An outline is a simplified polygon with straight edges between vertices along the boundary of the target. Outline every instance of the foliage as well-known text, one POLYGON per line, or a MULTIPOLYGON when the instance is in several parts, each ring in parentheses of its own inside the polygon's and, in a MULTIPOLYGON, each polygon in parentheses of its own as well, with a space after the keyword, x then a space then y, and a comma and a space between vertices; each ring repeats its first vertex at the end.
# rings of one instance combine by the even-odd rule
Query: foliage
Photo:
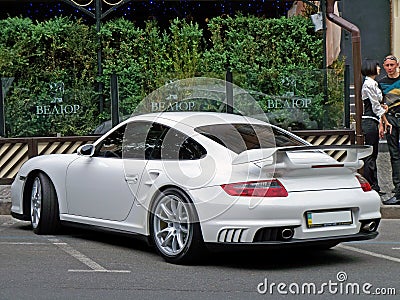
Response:
POLYGON ((322 38, 314 32, 314 26, 310 20, 300 16, 292 18, 265 19, 248 16, 239 16, 235 18, 227 17, 214 18, 210 21, 209 28, 212 34, 213 47, 206 51, 204 65, 207 71, 221 72, 227 68, 242 76, 234 76, 238 85, 245 89, 258 92, 257 100, 272 121, 284 127, 289 127, 301 129, 326 128, 337 128, 341 126, 342 114, 337 113, 343 111, 343 91, 338 84, 343 78, 343 63, 333 70, 322 71, 322 38), (310 100, 310 104, 306 107, 293 107, 294 103, 299 103, 310 100), (260 97, 259 92, 265 96, 260 97))
POLYGON ((95 28, 67 18, 61 17, 34 24, 31 20, 22 18, 11 18, 0 20, 0 76, 5 77, 15 77, 14 83, 6 95, 6 127, 8 136, 53 135, 57 133, 64 135, 75 135, 88 134, 101 122, 110 118, 110 74, 118 74, 120 109, 121 115, 131 114, 140 101, 152 91, 173 80, 197 76, 212 77, 224 79, 228 68, 234 73, 234 83, 247 90, 258 92, 257 100, 269 115, 279 123, 290 126, 289 118, 309 119, 305 126, 327 127, 334 128, 340 126, 343 91, 338 89, 337 78, 342 76, 342 65, 334 69, 335 77, 328 77, 328 100, 324 95, 323 77, 320 71, 322 63, 322 39, 315 31, 311 20, 302 17, 270 19, 239 15, 234 17, 221 16, 209 20, 207 32, 192 22, 181 19, 171 20, 169 28, 161 29, 155 21, 148 21, 142 29, 126 19, 115 19, 102 24, 100 32, 96 33, 95 28), (278 112, 269 106, 272 97, 288 97, 312 98, 312 105, 299 114, 283 109, 278 112), (77 114, 54 114, 45 116, 37 113, 46 105, 48 111, 56 112, 60 105, 80 106, 77 114), (99 112, 98 95, 95 91, 96 81, 103 81, 105 105, 103 113, 99 112), (103 76, 98 78, 97 53, 100 44, 102 49, 103 67, 103 76))
POLYGON ((97 104, 93 101, 96 97, 93 88, 94 75, 96 70, 93 59, 95 55, 95 45, 91 40, 93 36, 93 32, 91 28, 78 22, 74 22, 66 18, 57 18, 34 25, 29 19, 15 18, 0 20, 0 76, 5 77, 15 77, 14 83, 6 97, 6 126, 9 136, 53 135, 59 133, 66 135, 88 133, 97 115, 97 104), (44 116, 36 113, 45 105, 52 109, 60 103, 55 103, 55 93, 54 84, 63 82, 65 89, 63 95, 57 95, 57 102, 62 101, 62 105, 79 105, 86 108, 78 114, 69 116, 66 123, 66 116, 59 114, 44 116))
POLYGON ((197 74, 197 69, 201 64, 202 51, 201 47, 202 33, 197 24, 188 23, 183 20, 176 19, 172 21, 168 33, 160 29, 154 21, 147 22, 144 29, 136 28, 133 23, 123 19, 120 19, 106 23, 101 30, 102 43, 104 56, 104 69, 105 81, 113 72, 119 76, 120 92, 120 106, 122 114, 130 114, 141 100, 148 94, 171 80, 192 77, 197 74))

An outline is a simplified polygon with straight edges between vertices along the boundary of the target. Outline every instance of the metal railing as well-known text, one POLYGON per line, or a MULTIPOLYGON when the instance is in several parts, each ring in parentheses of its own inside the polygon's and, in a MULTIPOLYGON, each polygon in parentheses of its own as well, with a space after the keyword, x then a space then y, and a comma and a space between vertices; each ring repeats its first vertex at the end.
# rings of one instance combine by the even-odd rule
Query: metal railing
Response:
MULTIPOLYGON (((23 138, 0 138, 0 184, 11 184, 14 178, 22 164, 30 158, 38 155, 55 154, 67 154, 76 152, 77 148, 86 143, 91 143, 96 140, 99 136, 76 136, 72 137, 45 137, 23 138)), ((355 143, 355 131, 348 129, 342 130, 316 131, 300 130, 302 131, 291 131, 295 134, 301 137, 314 145, 349 145, 355 143)), ((345 151, 331 151, 330 155, 336 159, 341 160, 345 158, 345 151)))
POLYGON ((22 164, 30 158, 35 156, 49 154, 65 154, 74 153, 81 145, 95 141, 98 136, 78 136, 74 137, 45 137, 23 138, 0 138, 0 184, 7 184, 11 183, 22 164))

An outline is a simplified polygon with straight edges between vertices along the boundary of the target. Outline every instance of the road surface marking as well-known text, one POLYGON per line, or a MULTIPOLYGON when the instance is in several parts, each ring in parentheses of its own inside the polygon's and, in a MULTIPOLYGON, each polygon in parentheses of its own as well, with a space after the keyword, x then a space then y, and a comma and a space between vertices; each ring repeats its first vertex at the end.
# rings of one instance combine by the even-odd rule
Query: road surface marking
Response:
POLYGON ((51 236, 48 236, 48 240, 54 245, 76 259, 84 264, 91 269, 89 270, 67 270, 70 272, 94 272, 115 273, 130 273, 130 271, 128 270, 108 270, 88 257, 76 250, 66 243, 62 242, 58 239, 51 236))
POLYGON ((68 272, 86 273, 118 273, 129 273, 132 271, 126 270, 79 270, 69 269, 68 272))
POLYGON ((372 256, 379 258, 385 259, 391 261, 397 262, 400 263, 400 258, 397 258, 381 254, 376 253, 369 251, 364 250, 353 247, 348 246, 344 245, 339 245, 338 247, 348 250, 364 254, 372 256))
POLYGON ((0 245, 47 245, 48 243, 32 242, 0 242, 0 245))

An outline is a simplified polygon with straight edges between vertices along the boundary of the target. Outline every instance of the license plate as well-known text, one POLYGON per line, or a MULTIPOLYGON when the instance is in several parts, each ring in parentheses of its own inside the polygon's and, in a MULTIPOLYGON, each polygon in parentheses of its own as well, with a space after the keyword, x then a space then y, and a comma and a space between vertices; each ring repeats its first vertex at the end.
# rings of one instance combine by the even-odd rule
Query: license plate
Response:
POLYGON ((319 212, 306 212, 307 220, 307 225, 309 228, 318 227, 336 226, 343 225, 348 225, 352 224, 352 214, 350 210, 341 211, 319 212))

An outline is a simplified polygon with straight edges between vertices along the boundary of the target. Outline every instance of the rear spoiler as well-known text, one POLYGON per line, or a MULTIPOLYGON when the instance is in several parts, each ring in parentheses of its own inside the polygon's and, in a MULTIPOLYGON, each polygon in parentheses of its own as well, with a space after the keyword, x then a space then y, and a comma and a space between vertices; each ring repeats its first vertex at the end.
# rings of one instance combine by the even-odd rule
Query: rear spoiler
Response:
POLYGON ((233 160, 232 164, 235 165, 253 162, 253 163, 266 161, 272 159, 272 161, 267 164, 274 164, 276 168, 297 169, 332 167, 347 167, 356 170, 362 167, 364 163, 359 160, 370 155, 371 155, 373 150, 371 146, 363 145, 324 145, 320 146, 302 146, 280 147, 276 148, 254 149, 248 150, 241 153, 233 160), (336 162, 320 165, 311 163, 309 164, 300 164, 292 162, 286 152, 314 152, 316 151, 322 152, 329 151, 346 151, 347 155, 345 160, 341 162, 336 162))

